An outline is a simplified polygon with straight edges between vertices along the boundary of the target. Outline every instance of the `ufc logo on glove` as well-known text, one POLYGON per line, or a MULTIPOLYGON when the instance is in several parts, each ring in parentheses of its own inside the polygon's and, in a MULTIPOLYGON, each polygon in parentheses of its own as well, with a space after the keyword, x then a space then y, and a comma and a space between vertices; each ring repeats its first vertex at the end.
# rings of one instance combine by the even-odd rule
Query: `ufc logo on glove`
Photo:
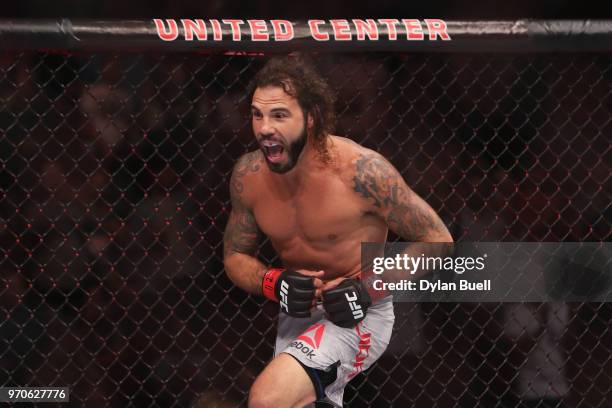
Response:
POLYGON ((289 313, 288 304, 287 305, 287 300, 289 289, 289 284, 285 281, 281 281, 280 294, 280 301, 279 301, 281 309, 285 309, 283 310, 287 313, 289 313))
POLYGON ((364 317, 364 315, 361 306, 357 303, 355 303, 358 299, 357 293, 353 292, 350 296, 347 292, 345 295, 346 298, 352 311, 353 317, 355 319, 359 319, 363 317, 364 317))

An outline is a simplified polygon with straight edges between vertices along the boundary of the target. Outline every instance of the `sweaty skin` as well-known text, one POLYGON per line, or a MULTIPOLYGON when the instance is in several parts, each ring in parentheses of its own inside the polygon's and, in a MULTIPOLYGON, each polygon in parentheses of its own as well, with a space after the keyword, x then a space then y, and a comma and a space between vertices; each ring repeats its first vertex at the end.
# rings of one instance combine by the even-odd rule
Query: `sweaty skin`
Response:
POLYGON ((311 171, 301 177, 299 186, 295 187, 283 182, 282 177, 270 171, 264 162, 261 152, 254 152, 253 163, 258 163, 258 171, 249 171, 241 181, 252 193, 251 210, 258 227, 268 237, 286 267, 293 269, 321 270, 325 271, 324 280, 357 275, 360 270, 360 242, 385 242, 387 234, 387 227, 383 219, 369 212, 369 201, 355 191, 352 181, 359 154, 367 154, 364 148, 338 137, 331 137, 336 164, 328 166, 313 165, 311 171))
MULTIPOLYGON (((324 291, 332 288, 344 279, 360 274, 361 242, 385 242, 389 228, 408 242, 453 242, 449 232, 431 207, 410 189, 395 168, 379 154, 342 137, 325 135, 324 144, 318 144, 312 134, 314 117, 303 112, 296 99, 281 87, 270 86, 256 89, 252 99, 253 131, 260 148, 241 157, 235 165, 230 183, 232 209, 224 235, 224 265, 229 278, 238 286, 250 293, 262 294, 262 280, 268 267, 256 258, 259 240, 264 234, 270 239, 284 266, 313 277, 317 298, 324 291), (326 154, 321 154, 321 146, 325 147, 326 154)), ((313 402, 316 397, 314 385, 302 366, 290 354, 280 353, 266 366, 251 388, 249 396, 249 407, 294 407, 313 402)))
POLYGON ((226 271, 235 284, 252 293, 261 294, 261 283, 267 267, 255 258, 258 243, 262 233, 269 237, 284 266, 322 279, 326 286, 317 281, 315 285, 323 290, 333 287, 344 278, 359 275, 361 256, 361 242, 385 242, 389 227, 406 241, 419 242, 453 242, 443 223, 431 207, 410 189, 395 168, 379 154, 342 137, 327 135, 326 146, 330 160, 325 163, 309 137, 296 161, 292 162, 292 149, 304 137, 311 122, 311 117, 305 117, 296 100, 279 87, 257 89, 253 97, 253 129, 260 147, 272 143, 284 146, 282 153, 274 152, 269 157, 266 148, 245 154, 235 165, 230 183, 232 210, 224 236, 224 256, 226 271))
MULTIPOLYGON (((257 241, 261 233, 269 237, 285 267, 298 270, 324 271, 325 290, 336 285, 341 279, 358 275, 361 261, 361 242, 385 242, 389 226, 406 240, 430 242, 447 242, 451 240, 442 222, 428 205, 408 188, 394 168, 380 155, 345 138, 330 136, 328 141, 334 163, 327 165, 320 164, 314 157, 310 172, 300 175, 298 186, 285 181, 283 176, 270 171, 261 151, 251 152, 241 158, 235 169, 231 185, 233 199, 236 203, 225 239, 226 250, 250 254, 255 254, 257 241)), ((254 280, 257 287, 261 285, 261 277, 254 280)), ((261 265, 261 274, 265 273, 265 267, 261 265)))

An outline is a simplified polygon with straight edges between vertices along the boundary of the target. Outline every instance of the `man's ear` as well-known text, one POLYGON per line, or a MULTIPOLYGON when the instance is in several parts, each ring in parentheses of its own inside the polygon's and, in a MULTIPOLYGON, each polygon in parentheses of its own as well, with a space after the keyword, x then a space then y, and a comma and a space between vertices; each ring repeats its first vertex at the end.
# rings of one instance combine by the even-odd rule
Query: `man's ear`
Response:
MULTIPOLYGON (((311 111, 307 115, 307 126, 308 130, 311 130, 314 126, 314 117, 311 111)), ((319 109, 315 107, 314 109, 319 109)))

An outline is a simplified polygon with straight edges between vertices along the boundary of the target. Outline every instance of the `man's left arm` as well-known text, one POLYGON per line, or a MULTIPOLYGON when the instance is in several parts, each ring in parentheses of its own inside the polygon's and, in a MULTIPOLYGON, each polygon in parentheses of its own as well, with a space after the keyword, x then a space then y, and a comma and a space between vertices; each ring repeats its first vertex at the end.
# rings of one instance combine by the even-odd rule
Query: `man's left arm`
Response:
MULTIPOLYGON (((452 237, 441 219, 427 203, 409 188, 397 170, 379 154, 373 152, 361 155, 354 161, 353 190, 365 200, 368 213, 381 217, 392 231, 410 244, 404 249, 404 254, 417 257, 423 254, 430 256, 445 256, 452 250, 452 237)), ((386 292, 374 290, 368 282, 374 276, 365 273, 361 282, 350 279, 344 280, 337 286, 323 292, 323 303, 329 319, 340 327, 351 327, 363 320, 371 302, 386 296, 386 292)), ((424 271, 408 272, 404 270, 391 270, 386 272, 384 277, 376 277, 387 282, 396 282, 408 278, 413 279, 424 273, 424 271)))
POLYGON ((370 211, 384 219, 390 229, 407 242, 422 242, 431 243, 440 242, 449 243, 453 241, 452 237, 441 219, 431 207, 409 187, 394 166, 379 154, 373 152, 360 155, 355 162, 353 180, 353 189, 369 203, 370 211))

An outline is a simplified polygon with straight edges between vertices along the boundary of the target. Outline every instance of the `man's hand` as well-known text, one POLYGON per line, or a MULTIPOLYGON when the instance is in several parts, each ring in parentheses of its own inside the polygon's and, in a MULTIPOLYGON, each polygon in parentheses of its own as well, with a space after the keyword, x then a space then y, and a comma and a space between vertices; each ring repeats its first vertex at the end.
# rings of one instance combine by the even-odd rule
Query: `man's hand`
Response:
POLYGON ((368 309, 372 302, 370 296, 365 288, 358 279, 346 279, 339 284, 334 288, 323 291, 323 305, 327 315, 328 319, 339 327, 348 328, 354 327, 365 318, 368 309))
POLYGON ((316 295, 317 291, 323 284, 320 278, 324 275, 324 271, 313 271, 301 270, 295 271, 280 269, 269 269, 264 276, 262 284, 263 293, 267 298, 279 302, 281 311, 293 317, 303 318, 311 316, 311 310, 315 303, 316 295))

